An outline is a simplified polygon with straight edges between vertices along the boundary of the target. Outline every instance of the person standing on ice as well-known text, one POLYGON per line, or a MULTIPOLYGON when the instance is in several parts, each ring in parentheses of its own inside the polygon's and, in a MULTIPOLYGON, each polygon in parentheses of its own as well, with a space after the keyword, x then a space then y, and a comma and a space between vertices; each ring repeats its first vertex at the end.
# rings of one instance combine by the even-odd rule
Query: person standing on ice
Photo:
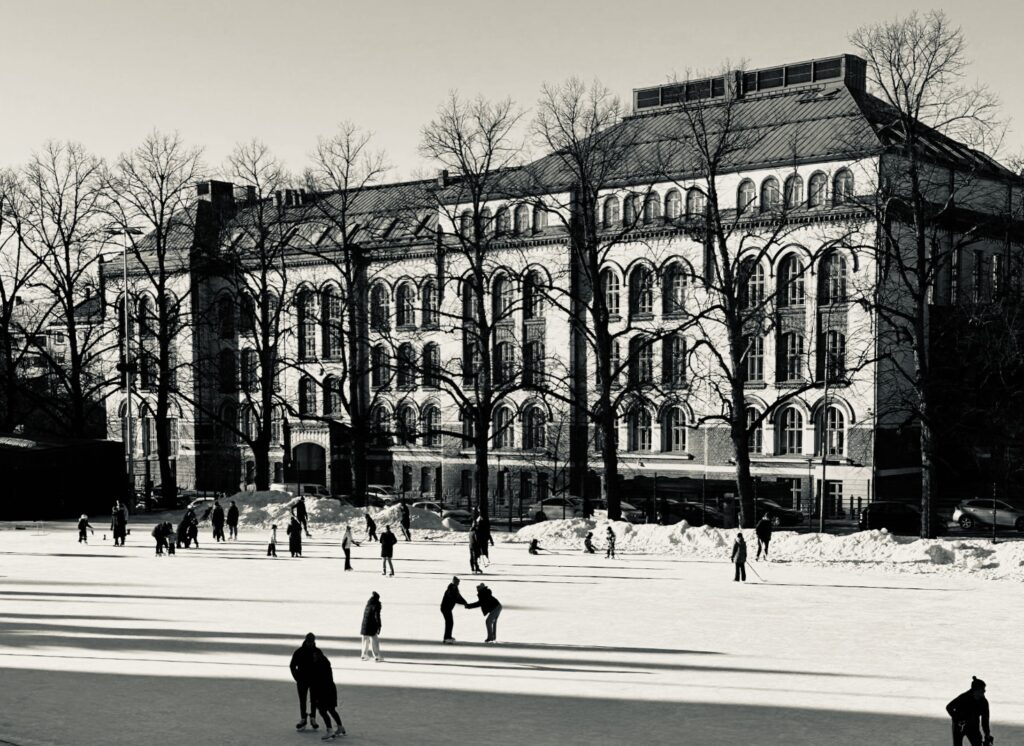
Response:
POLYGON ((383 575, 388 575, 388 570, 390 566, 390 575, 394 577, 393 556, 393 552, 397 539, 390 529, 390 525, 386 525, 382 534, 379 539, 381 547, 381 551, 383 575))
POLYGON ((301 496, 298 501, 295 507, 296 516, 302 527, 307 537, 312 538, 312 537, 308 529, 308 514, 304 496, 301 496))
POLYGON ((289 537, 289 550, 292 557, 301 557, 302 553, 302 527, 297 518, 293 515, 286 530, 289 537))
POLYGON ((485 624, 487 636, 484 643, 492 643, 497 642, 496 635, 498 616, 499 618, 502 608, 500 602, 494 597, 492 592, 483 582, 477 585, 477 601, 466 605, 466 609, 476 608, 480 608, 485 617, 485 624))
POLYGON ((373 591, 365 607, 361 626, 362 646, 361 659, 365 661, 372 654, 376 662, 381 662, 379 643, 379 635, 382 629, 381 614, 382 606, 378 592, 373 591))
POLYGON ((376 523, 370 515, 368 509, 365 514, 367 537, 367 541, 371 542, 377 540, 376 527, 376 523))
POLYGON ((606 558, 615 558, 615 550, 616 536, 611 526, 608 525, 606 535, 607 546, 606 553, 606 558))
POLYGON ((211 522, 213 529, 213 537, 216 542, 225 541, 224 531, 225 517, 225 513, 218 500, 215 499, 211 517, 211 522))
POLYGON ((311 686, 312 697, 326 727, 322 740, 330 740, 346 734, 340 717, 337 711, 338 702, 337 691, 330 662, 322 650, 317 648, 316 651, 313 676, 311 686), (331 732, 332 718, 336 724, 335 732, 331 732))
POLYGON ((78 523, 79 538, 78 539, 78 543, 87 543, 87 531, 94 533, 94 529, 90 524, 87 515, 82 514, 78 523))
POLYGON ((478 523, 474 522, 468 534, 470 559, 470 566, 472 574, 483 574, 479 565, 480 549, 481 540, 480 539, 480 533, 478 527, 478 523))
POLYGON ((487 514, 482 514, 477 518, 478 532, 478 542, 479 556, 483 558, 486 566, 490 565, 489 556, 489 546, 494 546, 494 541, 491 532, 489 518, 487 514))
POLYGON ((157 523, 151 534, 156 542, 155 547, 155 554, 158 556, 163 555, 164 539, 164 523, 157 523))
POLYGON ((402 533, 406 541, 411 541, 411 532, 410 534, 411 523, 410 510, 403 497, 400 504, 400 524, 402 533))
POLYGON ((113 536, 114 546, 124 546, 127 533, 128 514, 126 509, 118 499, 112 511, 111 524, 111 529, 113 536))
POLYGON ((593 535, 592 532, 588 532, 584 540, 584 552, 592 554, 596 553, 596 549, 593 543, 592 539, 593 535))
POLYGON ((301 646, 294 651, 289 665, 290 671, 296 684, 300 707, 300 721, 296 726, 296 730, 305 730, 307 723, 307 693, 309 697, 309 708, 308 713, 311 727, 315 730, 319 728, 316 719, 316 705, 315 694, 312 686, 316 672, 317 656, 318 651, 316 647, 315 636, 311 631, 305 637, 301 646))
POLYGON ((460 580, 457 576, 453 576, 452 581, 447 588, 441 602, 440 609, 445 622, 444 635, 442 640, 444 644, 451 644, 455 643, 453 632, 454 619, 452 613, 454 607, 458 604, 464 606, 468 605, 466 601, 461 595, 458 589, 460 580))
POLYGON ((272 524, 267 551, 267 556, 277 557, 276 549, 277 537, 277 528, 276 524, 272 524))
POLYGON ((946 710, 952 719, 953 746, 962 746, 965 737, 971 746, 991 746, 995 740, 990 731, 989 704, 985 696, 986 686, 984 681, 972 676, 971 688, 947 703, 946 710), (981 734, 984 730, 984 742, 981 734))
POLYGON ((348 571, 352 570, 350 559, 351 555, 351 549, 352 545, 359 546, 359 544, 355 542, 352 533, 351 526, 347 523, 342 541, 342 546, 345 557, 345 563, 344 570, 348 571))
POLYGON ((769 545, 772 535, 772 524, 770 516, 766 513, 758 523, 755 528, 755 533, 757 540, 757 552, 755 560, 759 560, 763 549, 765 559, 768 560, 769 545))
POLYGON ((227 512, 226 521, 229 531, 229 539, 237 540, 237 533, 239 518, 239 512, 236 503, 233 499, 227 512))
POLYGON ((747 547, 742 533, 737 533, 732 549, 731 558, 735 566, 735 572, 734 581, 739 582, 741 579, 744 583, 746 579, 745 567, 747 556, 747 547))

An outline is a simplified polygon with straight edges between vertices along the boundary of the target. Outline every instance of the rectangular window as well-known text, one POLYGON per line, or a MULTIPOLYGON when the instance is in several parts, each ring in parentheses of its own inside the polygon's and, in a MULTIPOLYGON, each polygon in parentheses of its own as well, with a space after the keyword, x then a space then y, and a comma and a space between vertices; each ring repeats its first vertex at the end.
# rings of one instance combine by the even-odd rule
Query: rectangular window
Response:
POLYGON ((826 483, 826 515, 831 516, 837 516, 842 508, 843 496, 843 482, 838 480, 828 480, 826 483))
POLYGON ((974 302, 981 302, 983 298, 984 264, 985 266, 984 252, 977 249, 974 253, 973 282, 973 296, 974 302))
POLYGON ((796 510, 801 510, 802 508, 803 487, 801 478, 788 478, 790 498, 792 507, 796 510))
POLYGON ((460 495, 465 498, 471 498, 473 494, 472 486, 473 482, 473 474, 472 470, 465 469, 461 470, 460 489, 460 495))
POLYGON ((401 488, 403 492, 412 492, 412 466, 402 466, 402 475, 401 488))

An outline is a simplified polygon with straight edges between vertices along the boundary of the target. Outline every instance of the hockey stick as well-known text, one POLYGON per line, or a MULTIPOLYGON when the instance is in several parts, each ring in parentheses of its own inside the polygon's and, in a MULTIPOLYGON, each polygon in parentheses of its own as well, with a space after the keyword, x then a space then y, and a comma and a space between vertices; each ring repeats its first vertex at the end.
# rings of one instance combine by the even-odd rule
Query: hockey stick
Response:
POLYGON ((749 563, 745 561, 744 564, 761 582, 766 582, 763 577, 759 575, 755 569, 749 563))

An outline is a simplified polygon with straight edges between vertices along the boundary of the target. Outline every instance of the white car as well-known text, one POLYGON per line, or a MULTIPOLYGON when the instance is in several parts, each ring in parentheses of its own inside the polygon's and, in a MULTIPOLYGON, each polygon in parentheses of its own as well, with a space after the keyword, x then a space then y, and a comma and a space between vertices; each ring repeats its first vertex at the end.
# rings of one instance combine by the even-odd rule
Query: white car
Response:
POLYGON ((440 503, 433 501, 420 501, 411 504, 410 508, 429 511, 441 516, 443 512, 440 503))
POLYGON ((531 519, 539 513, 543 512, 547 519, 554 520, 565 518, 572 518, 576 516, 577 511, 581 509, 581 505, 574 498, 564 497, 549 497, 542 501, 534 503, 528 506, 527 511, 527 516, 531 519))

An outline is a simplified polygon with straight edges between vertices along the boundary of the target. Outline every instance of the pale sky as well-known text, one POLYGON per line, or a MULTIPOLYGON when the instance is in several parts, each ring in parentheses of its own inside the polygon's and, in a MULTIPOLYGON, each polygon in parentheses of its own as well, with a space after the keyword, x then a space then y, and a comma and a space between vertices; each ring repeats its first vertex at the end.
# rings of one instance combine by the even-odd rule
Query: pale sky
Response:
MULTIPOLYGON (((510 96, 526 110, 534 105, 541 85, 576 75, 601 81, 629 104, 632 88, 660 83, 691 70, 718 70, 726 62, 761 67, 850 52, 847 35, 860 25, 906 13, 916 6, 899 0, 870 0, 787 3, 675 0, 518 0, 498 3, 479 0, 273 0, 0 0, 3 40, 0 46, 0 166, 16 166, 48 138, 76 140, 108 159, 139 142, 151 129, 178 130, 189 143, 205 147, 207 163, 218 165, 236 142, 258 136, 293 170, 302 170, 318 135, 331 134, 343 119, 368 129, 395 168, 389 181, 434 167, 418 155, 419 132, 450 90, 495 99, 510 96)), ((943 6, 952 21, 964 27, 973 61, 971 75, 996 91, 1015 124, 1008 143, 1010 151, 1024 150, 1024 88, 1020 81, 1020 36, 1024 28, 1024 3, 1019 0, 947 0, 943 6)))

